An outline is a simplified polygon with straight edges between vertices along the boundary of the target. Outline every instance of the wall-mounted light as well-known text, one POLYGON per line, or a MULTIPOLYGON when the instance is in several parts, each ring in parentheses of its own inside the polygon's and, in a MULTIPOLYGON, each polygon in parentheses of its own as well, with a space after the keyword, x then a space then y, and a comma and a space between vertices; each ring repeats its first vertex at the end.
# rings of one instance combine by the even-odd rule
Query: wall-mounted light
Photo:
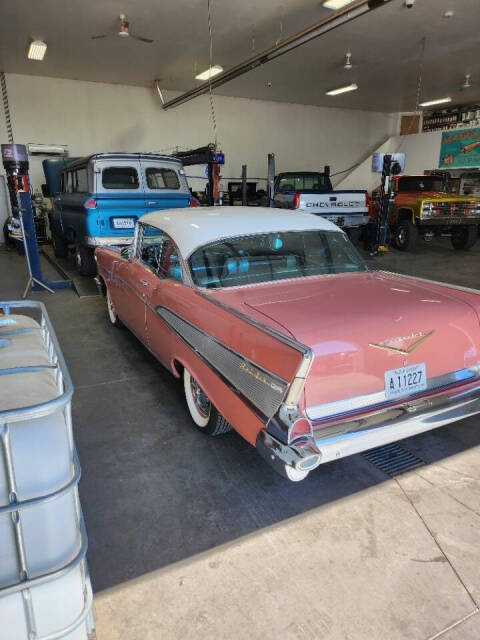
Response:
POLYGON ((345 55, 345 60, 344 69, 347 70, 351 70, 353 66, 351 59, 352 55, 350 51, 348 51, 345 55))
POLYGON ((331 90, 326 92, 326 95, 331 96, 335 96, 344 93, 354 91, 358 89, 358 85, 356 83, 352 83, 352 84, 346 86, 331 90))
POLYGON ((452 97, 446 97, 444 98, 431 100, 420 103, 419 106, 424 107, 432 106, 445 103, 448 103, 452 101, 452 97))
POLYGON ((36 40, 30 43, 27 56, 30 59, 40 61, 44 58, 47 49, 47 45, 44 41, 36 40))
POLYGON ((214 65, 208 69, 196 75, 194 79, 199 80, 205 81, 223 72, 223 68, 219 65, 214 65))
POLYGON ((466 74, 464 83, 461 88, 465 90, 470 88, 471 86, 471 76, 470 74, 466 74))

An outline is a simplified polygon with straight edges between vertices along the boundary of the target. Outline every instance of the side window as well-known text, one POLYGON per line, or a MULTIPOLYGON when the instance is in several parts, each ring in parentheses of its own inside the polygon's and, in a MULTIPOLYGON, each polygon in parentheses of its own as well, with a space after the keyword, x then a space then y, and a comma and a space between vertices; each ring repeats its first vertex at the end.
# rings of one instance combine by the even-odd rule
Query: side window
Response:
POLYGON ((182 271, 179 257, 173 242, 167 235, 166 240, 162 248, 162 255, 158 271, 158 275, 160 278, 171 279, 179 281, 182 281, 182 271))
POLYGON ((83 193, 88 193, 88 181, 87 168, 85 167, 77 170, 76 173, 76 192, 83 193))
POLYGON ((65 187, 64 191, 66 192, 64 193, 72 193, 73 191, 73 181, 74 173, 71 171, 69 171, 64 174, 65 187))
POLYGON ((102 174, 102 184, 105 189, 139 189, 139 181, 136 169, 132 167, 114 167, 116 166, 103 169, 102 174))
POLYGON ((162 246, 165 241, 165 234, 160 230, 148 225, 141 225, 139 231, 139 235, 137 243, 137 258, 155 272, 158 270, 161 258, 162 246))
POLYGON ((165 168, 147 168, 146 171, 147 185, 149 189, 179 189, 180 185, 177 173, 174 170, 165 168))
POLYGON ((182 281, 182 274, 180 262, 174 243, 169 236, 160 230, 148 225, 140 225, 137 243, 137 248, 136 257, 161 278, 169 278, 182 281))

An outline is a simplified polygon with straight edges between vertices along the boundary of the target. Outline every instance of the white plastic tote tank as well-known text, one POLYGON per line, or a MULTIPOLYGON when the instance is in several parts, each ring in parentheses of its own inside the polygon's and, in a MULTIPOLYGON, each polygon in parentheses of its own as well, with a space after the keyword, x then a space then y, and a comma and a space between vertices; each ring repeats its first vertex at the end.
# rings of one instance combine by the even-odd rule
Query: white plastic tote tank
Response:
POLYGON ((77 488, 80 475, 80 468, 73 440, 70 405, 73 389, 65 363, 45 309, 41 303, 26 301, 0 303, 0 638, 11 640, 35 640, 60 638, 86 640, 93 627, 91 612, 92 593, 85 558, 87 542, 77 488), (31 314, 39 316, 39 323, 31 314))

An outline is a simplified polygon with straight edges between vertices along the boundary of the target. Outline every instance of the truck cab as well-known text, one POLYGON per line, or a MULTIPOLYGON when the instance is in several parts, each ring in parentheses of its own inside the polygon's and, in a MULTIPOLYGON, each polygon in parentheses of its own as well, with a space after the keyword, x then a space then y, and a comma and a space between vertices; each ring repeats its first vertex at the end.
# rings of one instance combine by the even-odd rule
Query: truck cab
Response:
POLYGON ((323 172, 283 172, 275 177, 274 188, 274 207, 296 209, 326 218, 347 232, 354 244, 360 239, 362 227, 369 222, 368 210, 369 204, 369 198, 366 190, 334 190, 330 178, 330 171, 327 165, 323 172))
POLYGON ((100 153, 85 158, 81 158, 61 168, 56 184, 49 184, 52 201, 52 210, 50 216, 50 226, 54 250, 56 257, 67 257, 69 246, 74 245, 78 271, 83 275, 95 275, 94 249, 99 246, 125 246, 132 242, 136 220, 149 211, 192 206, 198 206, 198 201, 192 198, 181 161, 172 157, 155 154, 125 153, 100 153))

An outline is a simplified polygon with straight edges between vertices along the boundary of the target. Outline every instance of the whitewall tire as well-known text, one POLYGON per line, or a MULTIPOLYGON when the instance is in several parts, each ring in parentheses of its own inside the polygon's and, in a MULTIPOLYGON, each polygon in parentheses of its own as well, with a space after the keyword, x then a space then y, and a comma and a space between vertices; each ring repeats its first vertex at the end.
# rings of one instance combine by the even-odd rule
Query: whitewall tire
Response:
POLYGON ((185 397, 188 409, 191 417, 196 427, 205 434, 214 436, 222 434, 231 430, 231 426, 217 411, 206 394, 205 394, 196 380, 185 367, 184 369, 183 378, 185 397))
POLYGON ((120 323, 120 321, 118 317, 114 306, 108 289, 107 289, 106 293, 106 297, 107 311, 109 319, 112 325, 118 326, 120 323))

